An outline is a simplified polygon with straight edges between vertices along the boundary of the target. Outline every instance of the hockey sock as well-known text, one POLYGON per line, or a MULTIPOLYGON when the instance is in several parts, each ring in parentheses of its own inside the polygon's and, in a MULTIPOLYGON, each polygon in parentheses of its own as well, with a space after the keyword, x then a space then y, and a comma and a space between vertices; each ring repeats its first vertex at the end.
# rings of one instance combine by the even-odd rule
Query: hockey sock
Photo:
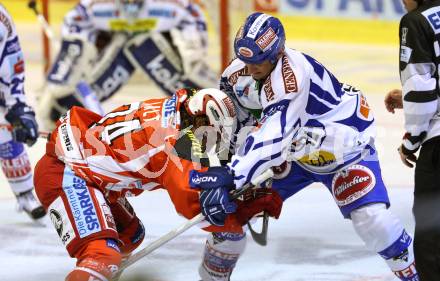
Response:
POLYGON ((228 281, 239 257, 244 251, 246 243, 246 238, 245 234, 227 233, 212 233, 208 238, 205 246, 203 260, 199 268, 199 275, 203 281, 228 281))

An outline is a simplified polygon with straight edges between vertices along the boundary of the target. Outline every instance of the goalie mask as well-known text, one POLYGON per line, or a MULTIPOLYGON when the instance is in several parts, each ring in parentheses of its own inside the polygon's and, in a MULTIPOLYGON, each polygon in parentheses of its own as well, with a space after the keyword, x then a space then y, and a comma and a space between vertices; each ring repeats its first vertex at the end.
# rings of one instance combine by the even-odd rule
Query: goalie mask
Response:
POLYGON ((211 88, 198 90, 193 96, 191 96, 185 104, 186 110, 190 116, 194 117, 201 116, 206 116, 207 120, 207 124, 205 125, 212 126, 219 134, 220 132, 222 142, 229 144, 236 127, 236 114, 233 102, 225 93, 217 89, 211 88))
POLYGON ((128 20, 132 20, 138 18, 138 15, 140 11, 144 4, 144 0, 118 0, 118 2, 119 10, 122 16, 128 20))

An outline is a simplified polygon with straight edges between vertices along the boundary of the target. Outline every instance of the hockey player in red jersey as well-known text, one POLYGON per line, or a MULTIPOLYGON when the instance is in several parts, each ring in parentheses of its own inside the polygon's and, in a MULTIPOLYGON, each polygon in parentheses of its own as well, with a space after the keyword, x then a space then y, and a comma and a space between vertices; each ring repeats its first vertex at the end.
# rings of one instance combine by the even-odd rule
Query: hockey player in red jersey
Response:
MULTIPOLYGON (((67 275, 67 281, 110 280, 121 264, 121 259, 132 252, 143 240, 145 230, 126 198, 127 194, 139 194, 146 190, 165 188, 169 194, 177 212, 187 218, 191 218, 200 213, 199 192, 189 187, 189 171, 193 169, 205 171, 202 152, 207 145, 205 141, 199 142, 196 136, 200 127, 215 128, 215 137, 226 134, 233 129, 235 113, 231 100, 221 91, 214 89, 206 89, 196 92, 181 89, 171 98, 154 99, 122 106, 102 117, 83 108, 73 107, 58 122, 48 141, 45 154, 35 168, 35 183, 37 195, 48 212, 62 242, 71 256, 77 259, 76 267, 67 275)), ((222 196, 212 198, 203 189, 200 194, 218 203, 220 213, 228 214, 236 211, 236 204, 227 197, 228 189, 220 189, 222 196)), ((227 217, 223 230, 232 232, 241 232, 241 225, 246 219, 239 212, 227 217)), ((210 226, 209 231, 222 231, 220 227, 210 226)), ((276 206, 271 213, 279 213, 280 206, 276 206)))

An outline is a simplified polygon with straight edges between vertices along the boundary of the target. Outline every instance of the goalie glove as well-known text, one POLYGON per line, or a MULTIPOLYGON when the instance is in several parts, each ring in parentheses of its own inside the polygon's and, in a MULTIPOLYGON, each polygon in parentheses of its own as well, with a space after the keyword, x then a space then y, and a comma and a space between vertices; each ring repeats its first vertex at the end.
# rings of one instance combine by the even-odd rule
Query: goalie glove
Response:
POLYGON ((235 214, 238 222, 242 225, 244 225, 255 216, 263 212, 267 212, 271 217, 278 219, 280 215, 283 203, 283 200, 280 196, 277 191, 273 190, 274 189, 263 187, 265 188, 258 188, 250 189, 244 193, 241 200, 236 200, 237 204, 237 210, 235 214))
POLYGON ((236 211, 236 204, 229 199, 229 192, 233 187, 233 179, 225 167, 211 167, 205 172, 200 172, 193 170, 190 173, 190 184, 191 188, 201 188, 199 199, 201 210, 207 221, 213 225, 218 226, 223 226, 225 222, 227 215, 236 211))
POLYGON ((37 140, 38 136, 38 125, 35 118, 35 114, 32 108, 28 106, 24 103, 17 100, 17 101, 9 110, 5 117, 8 122, 12 125, 12 131, 13 139, 18 142, 26 143, 28 146, 32 146, 37 140))

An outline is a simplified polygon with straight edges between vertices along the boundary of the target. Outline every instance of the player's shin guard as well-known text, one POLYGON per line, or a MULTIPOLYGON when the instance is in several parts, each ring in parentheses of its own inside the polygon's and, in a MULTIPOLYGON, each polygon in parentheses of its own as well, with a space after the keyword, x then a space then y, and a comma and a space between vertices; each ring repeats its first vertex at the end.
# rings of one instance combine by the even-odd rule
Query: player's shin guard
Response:
POLYGON ((230 276, 240 256, 244 251, 246 243, 246 238, 245 234, 227 233, 212 233, 212 235, 210 234, 205 245, 203 260, 199 268, 199 274, 202 280, 203 281, 226 281, 230 280, 230 276))
POLYGON ((388 210, 384 204, 372 204, 354 210, 351 214, 351 218, 355 229, 358 234, 366 244, 369 249, 373 250, 383 257, 388 265, 395 275, 403 281, 418 281, 419 279, 415 266, 412 238, 405 230, 399 220, 388 210))
POLYGON ((76 267, 72 270, 66 278, 65 281, 108 281, 113 280, 114 275, 118 270, 121 263, 121 255, 116 241, 109 239, 101 239, 92 241, 89 243, 75 255, 78 259, 76 267))

